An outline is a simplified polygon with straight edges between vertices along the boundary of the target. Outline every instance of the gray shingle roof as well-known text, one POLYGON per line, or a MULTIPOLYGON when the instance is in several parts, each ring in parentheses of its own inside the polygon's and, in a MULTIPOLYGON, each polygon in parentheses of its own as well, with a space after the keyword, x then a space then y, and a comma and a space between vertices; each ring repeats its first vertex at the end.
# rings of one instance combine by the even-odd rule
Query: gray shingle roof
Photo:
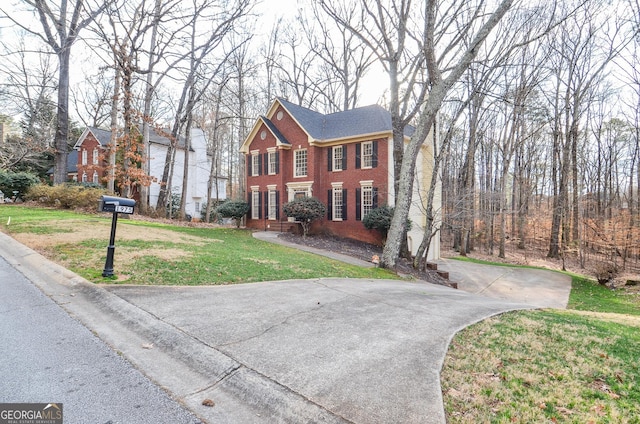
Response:
MULTIPOLYGON (((109 145, 111 141, 111 130, 106 130, 93 127, 88 127, 88 128, 102 145, 105 146, 109 145)), ((165 136, 160 134, 152 127, 150 127, 150 142, 153 143, 163 145, 169 145, 169 139, 165 136)), ((184 136, 179 138, 179 142, 178 146, 184 148, 185 144, 184 136)))
MULTIPOLYGON (((277 99, 311 137, 317 140, 330 140, 368 134, 392 131, 391 114, 385 109, 377 104, 325 115, 292 103, 282 98, 277 99)), ((415 129, 408 125, 405 129, 405 135, 410 136, 415 129)))

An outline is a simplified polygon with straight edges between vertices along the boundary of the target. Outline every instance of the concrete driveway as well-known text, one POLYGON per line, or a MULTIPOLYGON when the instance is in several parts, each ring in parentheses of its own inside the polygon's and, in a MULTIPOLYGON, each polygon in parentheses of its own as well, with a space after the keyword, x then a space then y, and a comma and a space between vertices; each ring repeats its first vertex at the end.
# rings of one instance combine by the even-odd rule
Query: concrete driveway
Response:
POLYGON ((547 270, 478 264, 462 261, 441 258, 438 262, 438 268, 449 272, 450 280, 458 284, 458 289, 471 293, 497 299, 525 303, 538 308, 566 308, 568 303, 571 285, 571 277, 561 273, 547 270))
POLYGON ((510 310, 531 308, 535 305, 484 296, 421 282, 333 279, 298 280, 225 286, 189 287, 95 286, 0 233, 0 254, 52 298, 172 395, 205 421, 212 423, 445 423, 438 375, 450 341, 457 331, 484 318, 510 310))

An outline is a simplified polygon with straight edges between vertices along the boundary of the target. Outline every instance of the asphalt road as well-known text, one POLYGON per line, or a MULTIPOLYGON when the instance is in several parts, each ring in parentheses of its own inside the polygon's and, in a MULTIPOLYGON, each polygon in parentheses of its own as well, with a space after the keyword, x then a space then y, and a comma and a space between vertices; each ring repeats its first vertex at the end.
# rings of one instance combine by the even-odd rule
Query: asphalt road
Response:
POLYGON ((0 403, 63 403, 64 424, 115 423, 200 423, 197 418, 172 399, 130 364, 45 295, 0 256, 0 403))

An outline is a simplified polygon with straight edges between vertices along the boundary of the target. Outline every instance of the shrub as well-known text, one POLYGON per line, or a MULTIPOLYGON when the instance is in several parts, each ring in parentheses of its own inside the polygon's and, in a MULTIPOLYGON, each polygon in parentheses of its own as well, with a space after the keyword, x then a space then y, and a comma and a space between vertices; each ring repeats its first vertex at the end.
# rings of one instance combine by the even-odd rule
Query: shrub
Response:
POLYGON ((326 207, 321 201, 314 197, 303 197, 284 204, 283 209, 284 213, 289 217, 293 217, 297 221, 299 221, 303 229, 303 238, 307 235, 311 224, 313 221, 321 218, 326 214, 326 207))
MULTIPOLYGON (((364 226, 368 229, 379 230, 386 238, 386 236, 391 225, 391 221, 394 213, 394 208, 387 205, 383 205, 371 210, 362 220, 364 226)), ((407 218, 406 227, 407 231, 411 229, 411 221, 407 218)))
POLYGON ((39 178, 35 175, 25 172, 12 172, 0 170, 0 189, 4 194, 4 198, 24 198, 24 196, 28 191, 30 187, 35 185, 40 182, 39 178), (18 193, 14 195, 14 191, 18 193))
POLYGON ((616 277, 618 273, 618 268, 616 264, 612 262, 601 262, 595 266, 594 275, 600 285, 605 285, 612 281, 616 277))
POLYGON ((236 220, 236 225, 239 229, 242 218, 249 212, 250 208, 249 204, 242 200, 226 200, 215 209, 215 212, 223 218, 232 218, 236 220))
POLYGON ((51 186, 39 184, 31 187, 25 196, 25 200, 31 200, 46 206, 68 209, 82 209, 97 210, 98 202, 101 196, 106 194, 105 188, 90 187, 74 184, 70 184, 51 186))
POLYGON ((373 209, 366 215, 364 217, 362 221, 365 228, 369 229, 373 229, 377 230, 386 235, 390 227, 393 214, 393 208, 386 205, 381 206, 373 209))

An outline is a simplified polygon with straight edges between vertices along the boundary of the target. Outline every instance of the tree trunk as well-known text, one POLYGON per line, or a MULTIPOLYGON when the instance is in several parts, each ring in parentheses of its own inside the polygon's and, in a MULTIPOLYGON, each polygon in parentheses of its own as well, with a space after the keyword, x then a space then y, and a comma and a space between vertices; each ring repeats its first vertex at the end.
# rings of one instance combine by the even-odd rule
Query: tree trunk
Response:
POLYGON ((54 145, 55 143, 54 185, 63 184, 68 180, 67 171, 68 139, 69 119, 69 77, 71 48, 70 44, 61 48, 58 54, 59 60, 58 102, 57 109, 57 120, 55 138, 54 145))

